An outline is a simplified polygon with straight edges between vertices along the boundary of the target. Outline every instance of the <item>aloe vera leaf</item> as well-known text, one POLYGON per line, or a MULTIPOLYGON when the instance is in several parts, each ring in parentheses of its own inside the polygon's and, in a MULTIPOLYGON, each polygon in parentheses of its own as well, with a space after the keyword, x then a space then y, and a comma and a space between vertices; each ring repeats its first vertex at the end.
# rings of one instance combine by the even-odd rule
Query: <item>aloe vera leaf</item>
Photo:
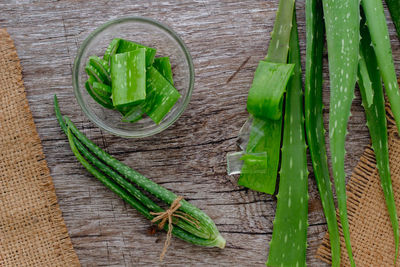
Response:
POLYGON ((143 108, 144 110, 144 103, 142 103, 136 106, 132 107, 131 107, 129 111, 122 116, 124 117, 120 120, 123 122, 126 122, 133 123, 138 121, 143 118, 144 113, 143 108))
POLYGON ((286 86, 293 72, 293 65, 284 63, 276 63, 265 61, 260 61, 258 66, 255 72, 253 82, 248 94, 247 107, 248 112, 258 118, 276 120, 282 116, 282 111, 283 95, 286 89, 286 86))
MULTIPOLYGON (((253 190, 273 195, 276 187, 276 181, 278 170, 280 145, 281 141, 282 118, 278 120, 264 120, 256 118, 253 118, 251 125, 249 140, 246 149, 246 153, 257 153, 266 152, 268 159, 265 168, 265 172, 251 173, 253 172, 242 172, 238 180, 238 185, 246 187, 253 190)), ((250 168, 245 161, 242 168, 243 169, 250 168)))
MULTIPOLYGON (((246 149, 248 153, 266 152, 268 159, 266 170, 266 174, 243 174, 239 177, 238 184, 254 190, 270 194, 274 194, 278 170, 280 151, 282 125, 282 116, 276 120, 254 118, 251 124, 248 145, 246 149)), ((292 24, 292 20, 295 0, 280 0, 279 5, 268 51, 264 61, 279 63, 287 63, 287 58, 289 46, 288 45, 292 24)), ((247 120, 250 120, 252 116, 247 120)))
POLYGON ((385 107, 385 103, 380 73, 379 74, 377 59, 373 48, 371 45, 371 38, 364 19, 361 23, 361 30, 360 57, 366 63, 367 71, 366 73, 359 71, 359 86, 362 98, 362 103, 365 110, 367 122, 372 141, 372 147, 375 153, 377 165, 380 174, 381 184, 384 194, 389 215, 393 230, 395 245, 395 263, 398 255, 399 245, 399 226, 391 179, 389 161, 387 126, 385 107), (372 104, 368 106, 367 95, 366 84, 371 86, 374 91, 372 104))
POLYGON ((287 88, 282 149, 279 190, 277 197, 277 205, 272 237, 268 258, 267 266, 306 266, 307 231, 308 225, 308 177, 306 147, 304 127, 303 103, 300 52, 296 22, 294 14, 290 41, 288 62, 295 64, 294 74, 287 88))
POLYGON ((174 84, 173 80, 173 76, 172 69, 169 57, 159 57, 154 59, 153 66, 154 67, 171 83, 172 86, 174 84))
POLYGON ((89 59, 89 64, 95 68, 98 72, 100 74, 101 78, 104 82, 103 83, 107 85, 110 85, 111 83, 110 71, 110 67, 106 61, 96 56, 90 56, 89 59))
POLYGON ((146 78, 146 91, 147 97, 143 109, 148 116, 156 123, 159 124, 161 121, 172 108, 181 96, 180 94, 163 75, 159 72, 153 67, 149 67, 147 71, 146 78))
MULTIPOLYGON (((164 202, 169 205, 177 198, 177 195, 161 186, 148 179, 128 166, 114 158, 97 146, 89 139, 78 130, 68 117, 64 117, 67 125, 78 140, 87 147, 90 152, 100 159, 106 164, 118 172, 123 176, 135 184, 164 202)), ((220 240, 220 234, 213 221, 203 212, 185 200, 180 200, 181 205, 180 210, 197 219, 200 223, 200 229, 209 234, 209 239, 214 240, 220 240)), ((220 243, 221 247, 225 244, 220 243)))
POLYGON ((98 70, 89 63, 85 66, 85 71, 89 77, 93 77, 94 81, 101 83, 106 83, 106 82, 102 77, 98 70))
POLYGON ((110 98, 108 100, 98 95, 94 92, 92 83, 88 80, 85 84, 85 87, 89 95, 98 103, 104 107, 110 109, 114 109, 114 107, 110 98))
POLYGON ((134 51, 119 54, 115 54, 112 58, 111 63, 112 91, 112 99, 114 106, 121 106, 137 104, 144 101, 146 98, 146 76, 145 53, 145 49, 141 48, 134 51))
POLYGON ((359 31, 360 9, 358 0, 323 0, 323 7, 327 41, 330 79, 330 94, 329 129, 329 134, 333 175, 338 203, 339 213, 345 242, 351 266, 355 266, 351 246, 348 218, 347 213, 345 171, 344 172, 345 149, 345 142, 352 101, 354 97, 354 90, 357 76, 359 49, 359 31))
POLYGON ((322 74, 323 59, 324 37, 324 26, 322 4, 322 0, 306 0, 306 60, 305 83, 305 119, 307 139, 315 177, 328 227, 331 249, 332 266, 336 267, 340 266, 340 238, 333 195, 327 158, 327 154, 325 144, 325 132, 323 118, 323 106, 322 87, 323 83, 322 74))
POLYGON ((111 94, 111 87, 105 84, 99 83, 95 81, 92 83, 92 87, 93 89, 96 93, 104 98, 110 98, 111 94))
POLYGON ((273 30, 271 34, 271 40, 269 45, 267 54, 265 60, 270 62, 285 63, 287 62, 287 58, 289 46, 290 34, 292 26, 292 22, 293 12, 295 4, 295 0, 280 0, 279 4, 273 30))
POLYGON ((387 94, 396 123, 398 131, 400 133, 400 92, 393 60, 390 39, 383 6, 382 0, 362 0, 361 2, 370 34, 377 60, 379 68, 385 87, 386 94, 387 94))
POLYGON ((397 31, 397 35, 400 40, 400 1, 398 0, 386 0, 387 5, 393 22, 395 26, 397 31))
POLYGON ((114 38, 110 43, 105 52, 103 58, 108 64, 109 65, 111 65, 111 59, 116 53, 119 45, 120 39, 118 38, 114 38))
POLYGON ((122 39, 120 39, 116 53, 118 54, 121 53, 129 52, 134 51, 140 48, 141 48, 145 49, 146 61, 146 66, 150 66, 153 64, 154 58, 156 54, 156 49, 149 47, 130 41, 122 39))

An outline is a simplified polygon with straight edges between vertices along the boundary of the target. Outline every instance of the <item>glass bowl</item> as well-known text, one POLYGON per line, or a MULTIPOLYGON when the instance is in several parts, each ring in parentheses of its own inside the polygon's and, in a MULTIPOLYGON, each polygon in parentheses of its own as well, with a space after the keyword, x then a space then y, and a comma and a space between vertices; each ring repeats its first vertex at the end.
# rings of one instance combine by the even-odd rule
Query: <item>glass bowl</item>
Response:
POLYGON ((99 127, 113 134, 123 137, 132 138, 147 137, 158 133, 164 130, 173 124, 180 116, 187 106, 190 100, 194 83, 194 69, 191 56, 184 43, 172 29, 165 25, 148 18, 138 17, 124 17, 107 22, 92 32, 84 41, 79 49, 74 62, 73 71, 73 85, 75 96, 78 102, 86 116, 99 127), (95 55, 102 57, 108 45, 115 38, 121 38, 136 42, 147 46, 156 48, 157 52, 156 56, 166 56, 170 57, 175 88, 180 92, 181 97, 170 111, 158 125, 152 121, 149 117, 145 116, 139 121, 135 123, 131 123, 121 122, 122 115, 117 111, 104 108, 93 100, 86 90, 84 85, 87 79, 85 71, 85 66, 90 56, 95 55))

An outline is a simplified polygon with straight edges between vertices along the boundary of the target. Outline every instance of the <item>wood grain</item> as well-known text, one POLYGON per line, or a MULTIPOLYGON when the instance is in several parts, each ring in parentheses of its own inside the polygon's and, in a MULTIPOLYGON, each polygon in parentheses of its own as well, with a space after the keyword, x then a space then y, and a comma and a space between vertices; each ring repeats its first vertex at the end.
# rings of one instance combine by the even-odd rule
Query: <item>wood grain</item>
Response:
MULTIPOLYGON (((23 69, 24 80, 30 105, 54 181, 60 206, 76 251, 83 266, 138 266, 159 265, 158 258, 166 234, 157 233, 154 237, 148 234, 149 223, 87 173, 74 158, 53 114, 52 99, 54 93, 58 95, 63 112, 68 115, 86 135, 110 153, 150 178, 181 195, 205 211, 213 218, 228 242, 225 250, 200 248, 174 239, 163 263, 178 266, 212 265, 225 266, 264 266, 271 237, 276 200, 272 197, 241 188, 236 185, 236 177, 227 177, 225 169, 225 154, 236 149, 236 137, 247 116, 245 106, 247 93, 258 61, 265 55, 273 24, 278 1, 253 0, 239 1, 232 0, 128 1, 70 1, 1 0, 0 5, 0 27, 6 27, 15 42, 23 69), (195 87, 190 104, 182 116, 172 127, 152 137, 136 140, 118 138, 100 130, 85 118, 74 98, 71 83, 71 67, 78 48, 89 33, 105 21, 127 15, 138 15, 150 17, 168 24, 181 36, 188 46, 194 60, 196 75, 195 87)), ((360 105, 360 96, 357 90, 349 126, 346 165, 347 175, 353 169, 369 140, 363 111, 360 105)), ((309 266, 325 266, 313 256, 326 231, 326 226, 316 186, 311 173, 309 180, 310 187, 308 249, 307 261, 309 266)), ((304 0, 297 3, 301 48, 304 57, 305 39, 304 0)), ((395 37, 394 26, 389 24, 396 66, 400 68, 400 43, 395 37)), ((329 89, 327 84, 324 92, 325 114, 329 107, 329 89)), ((328 81, 326 55, 325 57, 324 79, 328 81)))

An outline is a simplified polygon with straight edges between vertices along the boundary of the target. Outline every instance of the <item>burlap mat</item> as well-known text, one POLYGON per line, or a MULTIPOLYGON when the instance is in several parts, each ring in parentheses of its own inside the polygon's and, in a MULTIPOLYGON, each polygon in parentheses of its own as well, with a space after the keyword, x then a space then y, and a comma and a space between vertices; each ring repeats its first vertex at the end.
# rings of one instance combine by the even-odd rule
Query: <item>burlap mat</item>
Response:
MULTIPOLYGON (((380 178, 376 166, 375 155, 370 146, 364 152, 352 174, 351 178, 347 185, 347 194, 348 198, 347 202, 352 246, 355 260, 357 266, 394 266, 394 261, 395 249, 394 238, 382 188, 381 189, 380 178)), ((397 211, 400 215, 400 140, 395 126, 393 117, 387 105, 389 136, 389 152, 392 183, 396 202, 397 211)), ((326 262, 331 263, 329 236, 327 233, 317 251, 317 257, 326 262)), ((341 238, 341 261, 343 266, 350 266, 343 238, 341 238)), ((400 266, 400 261, 398 258, 396 266, 400 266)), ((339 217, 337 213, 338 221, 339 217)))
POLYGON ((0 28, 0 266, 80 266, 79 261, 75 253, 58 205, 52 181, 42 149, 40 140, 29 108, 24 89, 21 73, 21 69, 14 45, 6 30, 0 28))

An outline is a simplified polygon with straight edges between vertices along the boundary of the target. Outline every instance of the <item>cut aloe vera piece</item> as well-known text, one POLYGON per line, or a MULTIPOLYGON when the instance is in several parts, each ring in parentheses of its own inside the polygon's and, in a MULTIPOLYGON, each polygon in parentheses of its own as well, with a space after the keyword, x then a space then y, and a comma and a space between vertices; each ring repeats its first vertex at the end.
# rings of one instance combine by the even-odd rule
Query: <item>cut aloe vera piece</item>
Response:
POLYGON ((106 99, 105 99, 94 92, 93 88, 93 84, 88 80, 85 84, 85 87, 89 95, 98 103, 104 107, 110 109, 114 109, 113 103, 112 102, 110 98, 106 99))
POLYGON ((259 173, 266 174, 267 158, 267 152, 255 153, 247 153, 243 151, 239 152, 232 152, 227 154, 227 169, 228 175, 243 173, 259 173))
POLYGON ((112 95, 112 99, 114 106, 122 106, 138 104, 146 99, 146 76, 145 53, 145 49, 141 48, 134 51, 118 54, 116 54, 112 57, 111 64, 112 95))
POLYGON ((115 55, 119 45, 120 39, 118 38, 114 38, 116 39, 113 39, 107 48, 104 54, 103 58, 110 66, 111 64, 111 57, 115 55))
POLYGON ((144 110, 144 103, 142 103, 138 105, 130 108, 130 109, 124 116, 121 120, 122 122, 126 122, 133 123, 138 121, 143 118, 144 113, 143 108, 144 110))
POLYGON ((98 72, 100 76, 100 77, 104 83, 104 84, 111 85, 110 68, 107 62, 104 60, 96 56, 90 56, 89 59, 89 64, 95 68, 98 72))
POLYGON ((102 77, 102 76, 96 68, 94 67, 88 62, 88 63, 85 68, 85 70, 88 76, 94 78, 94 81, 101 83, 106 83, 106 82, 102 77))
POLYGON ((180 94, 163 75, 152 66, 147 70, 146 79, 146 91, 147 97, 145 103, 144 111, 155 123, 159 124, 165 116, 172 108, 180 97, 180 94))
POLYGON ((130 41, 122 39, 120 39, 119 42, 118 47, 116 52, 117 54, 122 53, 134 51, 140 48, 141 48, 145 49, 146 59, 146 66, 149 66, 153 64, 154 58, 156 53, 156 49, 149 47, 130 41))
POLYGON ((154 59, 153 67, 154 67, 169 81, 172 85, 174 84, 172 70, 169 57, 160 57, 154 59))
POLYGON ((283 95, 286 89, 286 86, 293 72, 293 64, 279 63, 268 62, 263 60, 264 61, 260 61, 255 73, 252 85, 249 91, 247 102, 247 109, 249 113, 256 117, 265 119, 276 120, 282 117, 282 111, 283 95))
POLYGON ((92 83, 92 87, 93 89, 96 93, 97 94, 105 98, 110 98, 111 96, 111 87, 105 84, 99 83, 95 81, 92 83))

